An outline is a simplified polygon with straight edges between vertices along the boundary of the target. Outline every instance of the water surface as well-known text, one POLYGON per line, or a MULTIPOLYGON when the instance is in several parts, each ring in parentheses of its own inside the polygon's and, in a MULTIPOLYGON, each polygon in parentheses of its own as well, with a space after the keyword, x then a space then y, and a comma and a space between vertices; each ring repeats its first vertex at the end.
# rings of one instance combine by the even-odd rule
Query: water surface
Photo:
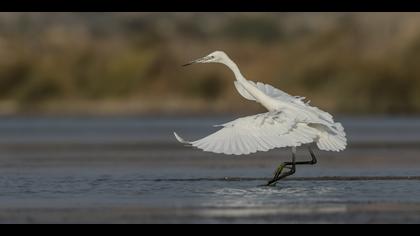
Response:
MULTIPOLYGON (((416 179, 393 179, 392 177, 420 176, 420 118, 340 118, 349 135, 349 147, 345 152, 335 153, 316 151, 319 158, 319 165, 299 167, 295 177, 281 182, 275 187, 260 187, 278 164, 291 158, 288 150, 278 150, 242 157, 235 157, 206 153, 179 145, 171 134, 174 129, 187 138, 193 139, 201 137, 216 129, 212 125, 226 122, 234 117, 124 118, 26 118, 8 117, 0 120, 0 223, 233 223, 388 223, 420 223, 420 180, 416 179), (342 177, 391 177, 386 179, 360 179, 342 178, 342 177), (322 179, 323 176, 338 178, 322 179)), ((299 159, 310 158, 304 150, 299 150, 299 159)))

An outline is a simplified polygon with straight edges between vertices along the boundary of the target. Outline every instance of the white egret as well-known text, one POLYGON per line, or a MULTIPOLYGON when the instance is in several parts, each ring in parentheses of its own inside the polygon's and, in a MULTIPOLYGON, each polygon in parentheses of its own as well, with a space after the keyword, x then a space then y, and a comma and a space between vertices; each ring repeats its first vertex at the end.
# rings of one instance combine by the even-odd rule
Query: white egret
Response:
POLYGON ((268 112, 240 118, 224 124, 218 125, 224 128, 208 136, 195 141, 186 141, 174 132, 176 139, 181 143, 196 147, 204 151, 232 155, 244 155, 276 148, 291 147, 292 153, 292 161, 283 163, 277 168, 273 178, 266 185, 274 185, 279 180, 295 173, 296 165, 316 164, 317 160, 310 146, 314 142, 320 150, 331 151, 340 151, 345 149, 347 144, 346 135, 343 126, 339 123, 334 121, 330 114, 315 107, 309 105, 309 102, 304 102, 304 97, 292 96, 270 85, 259 82, 254 82, 246 79, 241 73, 237 65, 222 51, 215 51, 207 56, 190 62, 184 66, 199 63, 222 63, 232 70, 236 78, 234 84, 240 95, 249 100, 256 101, 266 108, 268 112), (296 147, 306 144, 312 158, 310 161, 295 162, 296 147), (284 168, 290 169, 282 174, 284 168))

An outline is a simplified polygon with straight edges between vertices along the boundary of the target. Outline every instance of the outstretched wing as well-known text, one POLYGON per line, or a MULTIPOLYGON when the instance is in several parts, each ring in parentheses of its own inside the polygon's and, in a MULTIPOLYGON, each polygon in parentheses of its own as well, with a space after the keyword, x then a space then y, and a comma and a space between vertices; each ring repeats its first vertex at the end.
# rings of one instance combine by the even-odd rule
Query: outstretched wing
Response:
MULTIPOLYGON (((309 102, 304 102, 305 97, 293 96, 276 88, 271 85, 260 82, 255 82, 248 80, 247 81, 251 84, 267 95, 271 97, 282 101, 291 103, 295 104, 315 113, 322 119, 330 123, 334 123, 333 118, 329 113, 325 112, 314 106, 309 105, 309 102)), ((247 91, 238 81, 234 82, 235 87, 240 94, 246 99, 256 101, 256 99, 250 94, 247 91)))
MULTIPOLYGON (((267 95, 273 98, 281 99, 287 101, 291 101, 296 99, 300 100, 303 98, 299 98, 289 95, 289 94, 278 89, 268 84, 265 84, 261 82, 256 82, 249 80, 247 80, 248 82, 263 92, 267 95)), ((234 83, 235 87, 240 94, 245 98, 249 100, 256 100, 252 95, 248 93, 246 89, 237 81, 234 81, 234 83)))
POLYGON ((267 151, 274 148, 293 146, 298 146, 304 143, 311 143, 316 137, 312 128, 302 123, 297 123, 294 118, 290 118, 286 113, 279 111, 274 111, 245 117, 237 119, 222 125, 223 128, 212 134, 199 140, 190 142, 183 139, 178 135, 174 133, 178 141, 182 143, 191 145, 205 151, 217 153, 231 154, 238 155, 254 153, 258 151, 267 151))

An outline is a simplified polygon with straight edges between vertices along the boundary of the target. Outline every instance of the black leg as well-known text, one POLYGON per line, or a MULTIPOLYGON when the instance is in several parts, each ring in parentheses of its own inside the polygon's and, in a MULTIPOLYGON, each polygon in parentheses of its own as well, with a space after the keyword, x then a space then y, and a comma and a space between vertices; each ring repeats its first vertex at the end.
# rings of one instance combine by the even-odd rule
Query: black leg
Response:
POLYGON ((284 162, 285 166, 291 165, 295 164, 293 165, 315 165, 317 162, 316 156, 314 154, 311 148, 309 146, 308 148, 308 152, 309 150, 312 159, 310 161, 294 162, 295 163, 291 162, 284 162))
POLYGON ((305 161, 297 162, 295 161, 295 157, 296 149, 292 147, 292 162, 285 162, 280 165, 277 169, 275 173, 273 178, 265 185, 268 186, 274 186, 276 182, 288 176, 293 175, 296 171, 296 165, 313 165, 317 163, 317 160, 311 148, 309 146, 308 148, 308 152, 309 150, 312 159, 309 161, 305 161), (283 173, 282 172, 284 168, 290 169, 288 170, 290 171, 283 173))
POLYGON ((274 186, 276 182, 288 176, 293 175, 296 171, 296 169, 295 164, 296 166, 295 157, 295 153, 296 152, 292 151, 292 162, 286 162, 281 164, 277 169, 274 176, 266 185, 267 186, 274 186), (282 172, 284 168, 288 168, 289 170, 288 172, 282 173, 282 172), (290 165, 291 165, 291 167, 287 167, 290 165))

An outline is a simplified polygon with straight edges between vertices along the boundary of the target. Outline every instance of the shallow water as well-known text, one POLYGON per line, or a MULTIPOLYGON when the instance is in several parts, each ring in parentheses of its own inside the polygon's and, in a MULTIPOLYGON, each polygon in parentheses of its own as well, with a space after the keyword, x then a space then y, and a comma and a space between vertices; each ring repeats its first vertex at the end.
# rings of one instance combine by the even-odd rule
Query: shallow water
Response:
MULTIPOLYGON (((213 130, 211 125, 229 121, 231 117, 203 118, 0 118, 0 223, 216 223, 388 223, 420 223, 420 182, 419 178, 407 179, 395 179, 391 177, 420 176, 420 119, 410 118, 340 118, 348 133, 350 146, 344 153, 315 152, 319 157, 319 165, 299 167, 295 176, 281 182, 275 187, 260 187, 278 164, 290 158, 288 150, 277 150, 239 158, 206 153, 179 145, 172 136, 172 130, 177 130, 186 137, 197 138, 213 130), (368 178, 348 179, 360 176, 390 177, 377 180, 368 178)), ((300 150, 298 159, 309 158, 304 150, 300 150)))

